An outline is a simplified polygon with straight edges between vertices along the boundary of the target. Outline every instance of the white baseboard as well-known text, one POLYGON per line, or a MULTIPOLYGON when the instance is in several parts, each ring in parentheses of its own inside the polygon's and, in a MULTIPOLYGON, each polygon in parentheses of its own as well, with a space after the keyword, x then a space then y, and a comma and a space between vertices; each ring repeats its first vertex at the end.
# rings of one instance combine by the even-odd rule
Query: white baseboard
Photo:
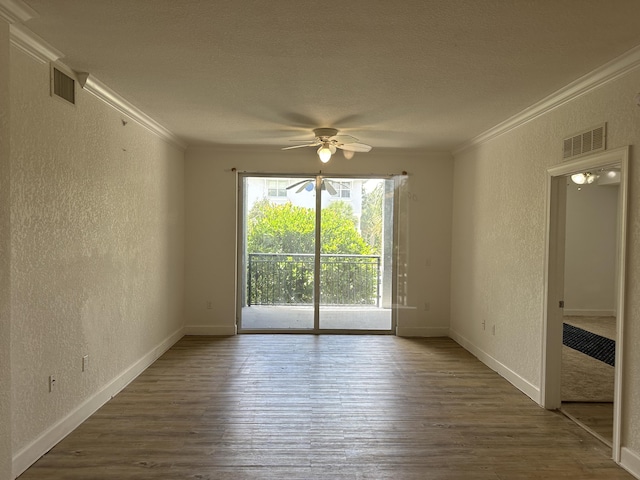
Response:
POLYGON ((566 308, 562 311, 564 316, 584 316, 603 317, 607 317, 616 316, 615 310, 603 309, 572 309, 566 308))
POLYGON ((185 335, 182 327, 153 348, 139 360, 125 370, 92 396, 87 399, 64 418, 52 426, 30 444, 13 456, 12 463, 12 478, 16 478, 100 408, 131 382, 180 339, 185 335))
POLYGON ((237 334, 237 328, 235 324, 230 326, 226 325, 191 325, 184 327, 184 334, 187 335, 212 336, 232 336, 237 334))
POLYGON ((396 335, 400 337, 449 337, 449 327, 404 327, 398 326, 396 329, 396 335))
POLYGON ((450 329, 449 336, 451 338, 489 367, 496 372, 541 406, 542 402, 540 388, 535 386, 512 370, 475 345, 467 339, 455 331, 450 329))
POLYGON ((640 455, 626 447, 621 448, 621 458, 620 465, 631 474, 640 480, 640 455))

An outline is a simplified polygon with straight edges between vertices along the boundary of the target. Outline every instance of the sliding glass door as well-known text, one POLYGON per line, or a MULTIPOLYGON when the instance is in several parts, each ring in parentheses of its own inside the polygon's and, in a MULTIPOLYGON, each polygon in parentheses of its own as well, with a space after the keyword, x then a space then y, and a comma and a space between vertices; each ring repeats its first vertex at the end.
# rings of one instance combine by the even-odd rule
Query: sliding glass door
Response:
POLYGON ((390 282, 385 285, 385 271, 391 274, 391 246, 393 227, 392 180, 357 178, 322 178, 320 219, 319 320, 319 329, 324 330, 375 330, 390 331, 392 327, 391 293, 390 282), (389 193, 388 211, 385 219, 385 193, 389 193), (385 239, 385 226, 389 235, 385 239))
POLYGON ((392 333, 394 326, 392 311, 393 285, 393 180, 378 178, 353 178, 250 176, 241 176, 240 256, 238 282, 239 330, 243 332, 261 331, 355 332, 353 331, 392 333))

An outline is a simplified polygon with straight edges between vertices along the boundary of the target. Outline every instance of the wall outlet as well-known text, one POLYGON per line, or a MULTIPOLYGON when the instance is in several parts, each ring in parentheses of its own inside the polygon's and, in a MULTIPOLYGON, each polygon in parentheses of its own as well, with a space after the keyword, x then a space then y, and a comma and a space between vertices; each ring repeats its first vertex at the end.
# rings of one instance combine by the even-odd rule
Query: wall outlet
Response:
POLYGON ((484 319, 482 322, 482 330, 484 331, 486 328, 486 322, 484 319))
POLYGON ((82 358, 82 372, 88 371, 87 370, 89 366, 89 355, 84 355, 82 358))
POLYGON ((492 325, 492 335, 495 336, 496 329, 495 325, 496 324, 492 325))
POLYGON ((49 392, 52 392, 54 389, 56 385, 56 379, 54 375, 50 375, 49 378, 49 392))
POLYGON ((210 300, 206 302, 206 309, 211 310, 212 308, 212 301, 210 300))

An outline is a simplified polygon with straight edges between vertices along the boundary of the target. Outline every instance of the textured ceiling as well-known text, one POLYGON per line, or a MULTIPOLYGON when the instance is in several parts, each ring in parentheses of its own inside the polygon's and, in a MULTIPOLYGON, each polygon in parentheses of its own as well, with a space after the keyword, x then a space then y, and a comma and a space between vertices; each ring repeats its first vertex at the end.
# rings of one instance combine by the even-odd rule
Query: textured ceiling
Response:
POLYGON ((321 126, 334 127, 376 147, 422 148, 432 150, 451 150, 640 43, 640 2, 636 0, 406 0, 402 1, 346 0, 307 1, 289 0, 25 0, 39 14, 25 25, 65 55, 62 61, 75 70, 90 73, 189 144, 290 145, 289 139, 311 139, 311 129, 321 126))

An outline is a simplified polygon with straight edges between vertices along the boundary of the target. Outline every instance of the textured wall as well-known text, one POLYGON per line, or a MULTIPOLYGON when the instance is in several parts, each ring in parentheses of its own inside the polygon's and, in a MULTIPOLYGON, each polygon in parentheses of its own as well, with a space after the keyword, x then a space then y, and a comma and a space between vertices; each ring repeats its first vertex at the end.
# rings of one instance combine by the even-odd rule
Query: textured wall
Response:
POLYGON ((12 221, 12 339, 13 405, 13 451, 14 455, 183 325, 184 210, 184 155, 131 120, 124 126, 121 115, 90 94, 78 90, 76 107, 49 96, 49 66, 38 63, 18 50, 12 49, 11 65, 12 149, 11 159, 12 177, 11 205, 12 221), (48 375, 58 377, 55 392, 48 393, 48 375), (82 355, 90 355, 89 371, 81 373, 82 355))
POLYGON ((567 191, 565 273, 565 313, 576 310, 576 314, 594 312, 600 312, 604 315, 615 310, 616 229, 617 225, 617 209, 619 188, 615 185, 600 186, 596 184, 586 185, 579 188, 569 180, 567 191))
POLYGON ((10 249, 9 180, 10 176, 9 122, 9 25, 0 19, 0 380, 2 387, 0 391, 0 479, 10 478, 11 472, 11 410, 10 405, 11 380, 10 357, 10 270, 9 255, 10 249))
MULTIPOLYGON (((535 385, 540 385, 545 235, 545 168, 561 163, 562 138, 605 121, 608 125, 608 149, 640 143, 640 110, 633 100, 640 87, 640 72, 634 72, 580 97, 506 134, 456 155, 454 170, 454 193, 452 269, 452 329, 535 385), (483 332, 481 321, 496 325, 496 335, 492 336, 489 328, 483 332)), ((627 297, 624 415, 623 444, 640 453, 640 355, 640 349, 634 348, 640 337, 640 276, 640 218, 637 214, 640 207, 640 180, 635 169, 635 156, 632 149, 630 182, 627 297)))
POLYGON ((449 282, 452 161, 448 154, 423 155, 375 150, 366 154, 358 154, 348 162, 339 153, 330 163, 321 166, 313 149, 283 152, 273 148, 244 151, 198 148, 188 150, 185 170, 186 186, 186 283, 186 325, 206 327, 210 331, 230 332, 235 324, 235 291, 234 282, 236 241, 235 176, 230 170, 234 167, 241 171, 269 173, 317 173, 321 167, 324 174, 393 174, 405 170, 409 172, 409 189, 402 207, 406 214, 402 234, 408 235, 409 255, 409 286, 408 307, 400 312, 399 327, 416 332, 431 328, 449 329, 449 282), (214 309, 206 310, 207 300, 213 301, 214 309), (430 302, 429 312, 424 310, 424 302, 430 302), (432 265, 427 267, 427 258, 432 265))

